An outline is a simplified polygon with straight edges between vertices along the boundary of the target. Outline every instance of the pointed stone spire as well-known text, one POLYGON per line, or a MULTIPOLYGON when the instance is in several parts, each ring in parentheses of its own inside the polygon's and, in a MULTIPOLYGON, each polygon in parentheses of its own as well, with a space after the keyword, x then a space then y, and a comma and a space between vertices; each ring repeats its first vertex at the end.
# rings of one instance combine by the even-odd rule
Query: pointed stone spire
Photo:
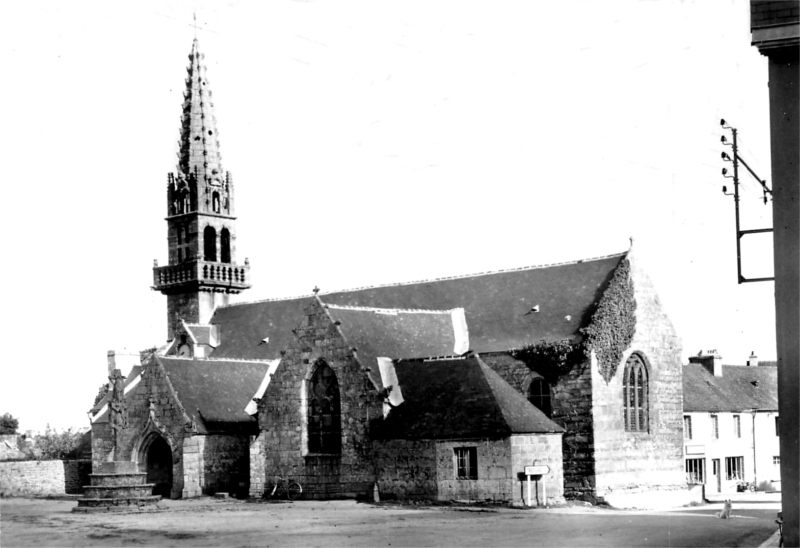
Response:
POLYGON ((195 172, 198 182, 210 182, 216 178, 224 182, 215 117, 213 111, 212 95, 206 75, 206 68, 203 63, 204 56, 199 51, 196 37, 193 42, 191 54, 189 56, 190 64, 187 69, 188 75, 184 97, 178 172, 186 176, 195 172))

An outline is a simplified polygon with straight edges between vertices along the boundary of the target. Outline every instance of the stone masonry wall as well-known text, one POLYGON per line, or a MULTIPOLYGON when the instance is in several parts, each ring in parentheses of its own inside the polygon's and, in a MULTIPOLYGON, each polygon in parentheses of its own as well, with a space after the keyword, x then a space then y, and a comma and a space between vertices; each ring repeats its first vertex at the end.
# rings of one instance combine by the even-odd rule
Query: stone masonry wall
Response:
POLYGON ((65 469, 63 461, 57 460, 50 461, 30 461, 0 462, 0 496, 37 495, 65 495, 65 469))
POLYGON ((250 481, 249 496, 255 498, 263 496, 267 481, 266 476, 265 447, 264 443, 265 433, 262 431, 259 435, 250 437, 249 456, 249 463, 250 469, 249 473, 250 481))
MULTIPOLYGON (((269 483, 275 475, 297 479, 303 486, 304 496, 316 498, 354 497, 359 494, 371 493, 375 479, 375 470, 369 433, 371 421, 382 418, 382 403, 377 391, 338 328, 317 299, 311 297, 303 320, 296 330, 296 337, 285 351, 281 362, 259 406, 259 426, 263 433, 264 476, 269 483), (307 452, 305 388, 315 363, 320 358, 325 360, 335 373, 339 384, 341 409, 341 453, 337 455, 314 455, 307 452)), ((362 364, 366 367, 377 367, 377 364, 362 364)), ((251 485, 251 494, 259 489, 251 485)))
POLYGON ((183 483, 181 495, 184 498, 192 498, 201 496, 203 493, 203 487, 205 483, 205 465, 204 461, 206 436, 196 435, 184 437, 182 446, 183 460, 183 483))
MULTIPOLYGON (((577 365, 568 375, 563 376, 555 383, 550 384, 551 392, 552 420, 566 429, 562 441, 565 497, 574 499, 593 498, 595 489, 594 440, 594 431, 592 411, 592 378, 588 359, 585 363, 577 365)), ((527 389, 532 379, 539 375, 531 369, 526 364, 504 353, 481 354, 481 358, 508 383, 527 397, 527 389)))
POLYGON ((541 485, 536 485, 533 494, 538 504, 550 504, 564 502, 564 474, 562 454, 562 436, 558 434, 527 434, 511 436, 511 473, 518 481, 514 488, 512 503, 523 504, 527 503, 527 476, 520 477, 519 474, 524 472, 524 467, 532 465, 546 465, 550 468, 550 472, 538 481, 546 485, 546 489, 542 489, 541 485), (546 490, 547 501, 542 500, 546 490))
POLYGON ((513 499, 517 479, 512 469, 511 448, 510 438, 498 440, 482 440, 436 441, 437 480, 439 488, 438 500, 510 501, 513 499), (477 480, 457 479, 454 448, 477 447, 477 480))
POLYGON ((392 495, 399 499, 438 499, 437 456, 435 442, 431 440, 379 440, 374 443, 374 450, 378 484, 381 497, 392 495))
POLYGON ((181 323, 181 318, 188 323, 196 323, 200 322, 200 309, 199 292, 171 295, 167 295, 168 339, 173 339, 176 334, 183 331, 181 323))
POLYGON ((83 487, 90 484, 89 477, 92 471, 92 462, 87 460, 71 460, 69 461, 63 461, 64 473, 65 492, 69 494, 81 494, 83 491, 83 487))
POLYGON ((242 499, 248 495, 250 480, 249 457, 249 436, 221 435, 206 436, 204 447, 203 465, 204 470, 203 493, 211 495, 220 492, 225 492, 242 499))
POLYGON ((632 253, 629 256, 636 303, 636 331, 630 346, 625 352, 614 376, 607 384, 594 363, 591 368, 593 386, 595 435, 594 445, 597 476, 597 493, 600 497, 621 491, 685 488, 682 452, 682 387, 681 342, 663 308, 651 282, 632 253), (649 432, 626 432, 624 427, 622 382, 626 361, 634 350, 644 357, 648 375, 649 414, 649 432))

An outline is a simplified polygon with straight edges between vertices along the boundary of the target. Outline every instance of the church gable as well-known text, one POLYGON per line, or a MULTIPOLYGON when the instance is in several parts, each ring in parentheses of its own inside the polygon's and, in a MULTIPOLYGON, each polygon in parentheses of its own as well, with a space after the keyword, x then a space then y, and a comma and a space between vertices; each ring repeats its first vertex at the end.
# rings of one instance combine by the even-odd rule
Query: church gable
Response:
POLYGON ((272 379, 258 405, 258 420, 260 429, 259 448, 265 479, 277 475, 290 475, 304 484, 304 493, 311 497, 353 496, 357 493, 365 493, 374 480, 369 431, 372 422, 382 417, 382 399, 371 377, 370 372, 356 357, 353 348, 318 298, 307 299, 301 319, 294 328, 292 341, 288 344, 272 379))

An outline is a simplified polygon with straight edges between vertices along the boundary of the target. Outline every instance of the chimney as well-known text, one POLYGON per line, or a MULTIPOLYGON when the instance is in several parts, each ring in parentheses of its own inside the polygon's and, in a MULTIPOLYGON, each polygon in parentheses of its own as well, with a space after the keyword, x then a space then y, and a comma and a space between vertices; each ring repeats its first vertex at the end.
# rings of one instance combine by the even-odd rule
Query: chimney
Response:
POLYGON ((747 366, 754 366, 752 367, 758 366, 758 358, 753 350, 747 361, 747 366))
POLYGON ((119 369, 124 377, 128 377, 133 366, 140 364, 140 357, 138 353, 131 352, 126 349, 119 350, 121 351, 110 350, 107 352, 108 368, 108 373, 109 377, 113 373, 114 369, 119 369))
POLYGON ((714 350, 701 350, 697 356, 689 357, 689 362, 693 364, 699 364, 706 368, 714 377, 722 377, 722 359, 715 348, 714 350))

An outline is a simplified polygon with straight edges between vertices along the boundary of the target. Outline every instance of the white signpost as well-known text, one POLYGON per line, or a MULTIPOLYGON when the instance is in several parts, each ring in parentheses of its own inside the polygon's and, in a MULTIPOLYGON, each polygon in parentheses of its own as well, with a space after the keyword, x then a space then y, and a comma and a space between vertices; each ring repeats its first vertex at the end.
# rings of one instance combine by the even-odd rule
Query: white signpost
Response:
MULTIPOLYGON (((525 466, 524 472, 527 477, 527 484, 528 506, 533 506, 532 501, 532 489, 531 476, 543 476, 549 473, 549 466, 545 465, 535 465, 531 466, 525 466)), ((547 505, 546 488, 546 483, 542 477, 542 498, 545 506, 547 505)))

